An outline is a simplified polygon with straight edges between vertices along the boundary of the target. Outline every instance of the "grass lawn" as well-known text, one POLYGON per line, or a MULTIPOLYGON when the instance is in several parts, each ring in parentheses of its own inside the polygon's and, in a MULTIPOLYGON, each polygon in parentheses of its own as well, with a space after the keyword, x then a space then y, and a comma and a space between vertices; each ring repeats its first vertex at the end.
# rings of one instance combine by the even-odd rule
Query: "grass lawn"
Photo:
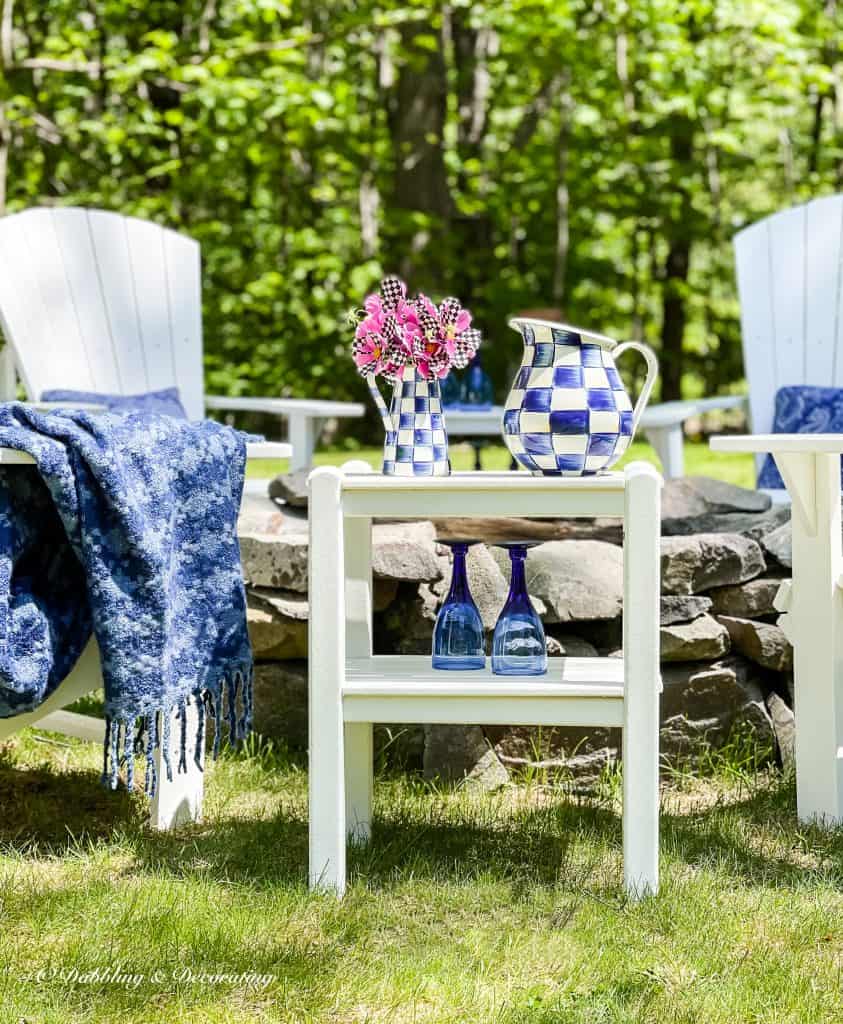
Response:
MULTIPOLYGON (((707 443, 687 441, 685 445, 685 471, 687 475, 705 475, 718 478, 738 485, 751 488, 755 486, 754 464, 752 455, 726 455, 710 451, 707 443)), ((378 448, 363 448, 355 451, 332 449, 316 450, 315 465, 339 465, 350 459, 363 459, 379 470, 382 462, 382 451, 378 448)), ((503 445, 489 445, 482 453, 483 468, 489 470, 507 470, 510 463, 509 453, 503 445)), ((456 470, 468 470, 474 467, 474 451, 468 443, 451 443, 450 448, 452 467, 456 470)), ((247 469, 250 477, 270 477, 287 469, 286 460, 253 461, 247 469)), ((621 467, 630 461, 643 459, 661 467, 654 450, 644 441, 636 441, 620 463, 621 467)))
POLYGON ((94 746, 25 735, 9 743, 0 757, 0 1013, 3 1024, 240 1024, 244 1022, 498 1022, 502 1024, 556 1024, 560 1022, 794 1022, 843 1022, 843 829, 829 833, 795 823, 793 781, 774 772, 749 773, 725 761, 708 780, 674 777, 663 796, 661 894, 638 905, 627 904, 620 886, 621 859, 616 777, 597 798, 585 799, 533 780, 490 797, 432 788, 413 778, 381 777, 377 785, 374 842, 351 857, 352 884, 345 902, 306 892, 306 777, 302 765, 269 748, 225 757, 209 771, 206 824, 164 836, 144 829, 142 798, 103 792, 98 783, 99 752, 94 746), (233 975, 265 975, 256 985, 233 975))

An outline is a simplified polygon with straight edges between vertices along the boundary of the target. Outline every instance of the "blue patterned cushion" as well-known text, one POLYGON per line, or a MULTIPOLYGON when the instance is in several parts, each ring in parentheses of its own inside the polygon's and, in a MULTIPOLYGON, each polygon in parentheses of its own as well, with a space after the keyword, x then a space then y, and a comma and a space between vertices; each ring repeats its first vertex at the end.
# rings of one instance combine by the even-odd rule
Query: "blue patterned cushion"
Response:
MULTIPOLYGON (((776 392, 773 433, 843 433, 843 389, 817 386, 790 386, 781 388, 776 392)), ((767 455, 758 478, 758 488, 782 490, 785 486, 772 455, 767 455)), ((843 467, 841 473, 841 486, 843 489, 843 467)))
POLYGON ((108 411, 120 413, 131 412, 143 412, 167 415, 178 419, 187 420, 188 416, 181 402, 178 387, 173 387, 134 395, 120 395, 59 389, 46 390, 42 393, 41 400, 45 402, 87 403, 103 405, 108 411))

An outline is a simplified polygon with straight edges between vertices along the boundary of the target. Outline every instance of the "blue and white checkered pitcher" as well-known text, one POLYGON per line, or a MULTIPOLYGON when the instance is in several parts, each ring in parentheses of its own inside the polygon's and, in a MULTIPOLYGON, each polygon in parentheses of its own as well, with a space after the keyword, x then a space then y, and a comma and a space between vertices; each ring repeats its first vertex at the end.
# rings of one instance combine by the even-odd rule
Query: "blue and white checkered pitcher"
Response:
POLYGON ((413 365, 405 365, 401 377, 395 382, 392 399, 388 410, 372 375, 366 377, 367 383, 383 420, 386 433, 384 445, 383 473, 388 475, 411 476, 442 476, 450 474, 447 436, 442 408, 440 383, 438 379, 425 380, 413 365))
POLYGON ((524 357, 505 406, 503 421, 504 439, 513 457, 534 474, 572 476, 592 475, 609 469, 629 447, 659 371, 656 356, 648 346, 632 341, 619 344, 608 337, 550 321, 519 317, 509 321, 509 325, 521 333, 524 343, 524 357), (616 358, 630 348, 642 353, 647 363, 647 375, 634 410, 614 363, 616 358))

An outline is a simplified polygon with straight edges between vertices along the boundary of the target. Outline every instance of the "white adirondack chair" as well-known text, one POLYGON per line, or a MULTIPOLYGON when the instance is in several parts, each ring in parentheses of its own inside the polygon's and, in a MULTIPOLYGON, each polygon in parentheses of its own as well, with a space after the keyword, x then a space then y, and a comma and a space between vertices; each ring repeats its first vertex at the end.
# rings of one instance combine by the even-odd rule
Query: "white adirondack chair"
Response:
POLYGON ((0 219, 0 322, 14 358, 14 367, 7 362, 0 382, 6 399, 14 395, 14 372, 19 373, 29 400, 38 401, 43 390, 57 388, 129 394, 177 385, 188 416, 201 419, 206 410, 238 410, 276 415, 288 421, 292 469, 309 468, 320 424, 327 418, 364 416, 365 407, 360 403, 303 399, 213 396, 203 393, 200 251, 196 241, 147 221, 104 211, 75 208, 37 208, 0 219))
MULTIPOLYGON (((754 435, 772 432, 776 390, 785 385, 843 386, 843 194, 820 198, 773 214, 742 230, 734 237, 745 371, 749 385, 750 424, 754 435)), ((758 471, 766 454, 756 453, 758 471)))
MULTIPOLYGON (((65 388, 128 394, 177 385, 189 416, 199 418, 214 401, 203 395, 199 246, 195 241, 151 223, 102 211, 71 209, 35 209, 0 220, 0 323, 30 399, 37 400, 47 388, 65 388)), ((45 703, 32 713, 0 721, 0 741, 30 725, 102 742, 103 721, 60 710, 102 684, 98 648, 92 638, 72 672, 45 703)), ((200 816, 203 792, 202 774, 189 760, 189 772, 167 780, 158 753, 159 789, 152 807, 152 825, 163 829, 200 816)), ((249 458, 288 458, 292 451, 289 443, 250 444, 249 458)), ((31 464, 29 456, 0 448, 0 466, 31 464)), ((271 411, 286 412, 294 403, 267 400, 274 403, 271 411)))
POLYGON ((839 827, 843 820, 843 609, 839 593, 843 587, 843 553, 841 539, 840 458, 843 448, 843 434, 772 434, 776 391, 781 387, 798 385, 843 387, 843 195, 825 197, 776 213, 739 232, 734 239, 741 310, 744 362, 750 389, 751 435, 712 438, 711 447, 717 451, 754 453, 758 469, 768 453, 772 453, 788 491, 768 492, 778 500, 792 500, 792 580, 783 582, 773 603, 782 614, 777 622, 794 645, 794 680, 796 715, 795 747, 797 808, 800 819, 839 827))

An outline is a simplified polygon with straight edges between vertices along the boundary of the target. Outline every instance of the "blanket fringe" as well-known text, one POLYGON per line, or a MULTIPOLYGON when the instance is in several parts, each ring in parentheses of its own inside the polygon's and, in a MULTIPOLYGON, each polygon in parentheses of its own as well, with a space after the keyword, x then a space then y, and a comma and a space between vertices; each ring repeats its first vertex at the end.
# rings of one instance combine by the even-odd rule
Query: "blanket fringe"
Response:
POLYGON ((214 732, 211 756, 215 759, 219 756, 225 719, 229 744, 236 746, 246 739, 252 728, 253 696, 253 672, 251 667, 247 670, 235 670, 219 679, 215 685, 190 694, 182 701, 131 719, 107 717, 105 723, 102 781, 109 789, 118 789, 120 768, 125 767, 125 783, 127 790, 132 791, 134 786, 134 759, 136 753, 143 753, 145 760, 144 793, 150 799, 156 795, 159 782, 155 754, 160 748, 167 782, 173 781, 172 734, 172 716, 177 713, 179 720, 177 773, 182 774, 188 771, 188 710, 192 705, 198 714, 191 760, 201 771, 206 739, 207 719, 212 719, 214 732))

